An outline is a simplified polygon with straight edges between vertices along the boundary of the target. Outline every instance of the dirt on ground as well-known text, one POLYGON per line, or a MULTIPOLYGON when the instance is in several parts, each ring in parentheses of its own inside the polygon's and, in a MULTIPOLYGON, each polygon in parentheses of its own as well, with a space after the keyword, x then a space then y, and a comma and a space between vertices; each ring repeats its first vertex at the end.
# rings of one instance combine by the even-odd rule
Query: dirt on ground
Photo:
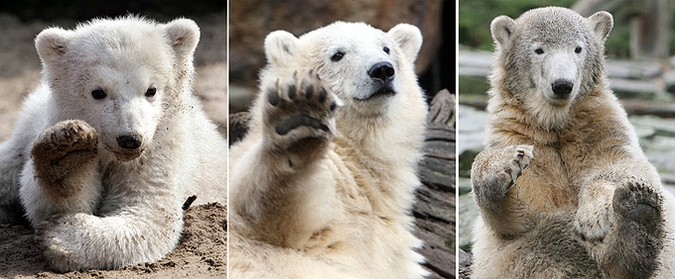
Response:
MULTIPOLYGON (((186 211, 184 232, 177 248, 165 258, 155 263, 148 263, 125 267, 119 270, 94 270, 70 272, 61 274, 50 271, 41 254, 41 249, 34 240, 34 232, 30 228, 0 224, 0 278, 226 278, 226 262, 227 248, 226 216, 228 212, 223 204, 208 204, 191 207, 186 211)), ((0 42, 0 143, 10 137, 24 98, 40 83, 40 63, 33 44, 34 37, 43 29, 50 26, 73 28, 76 22, 66 20, 55 22, 22 22, 10 15, 0 14, 0 33, 4 37, 0 42)), ((226 47, 226 18, 224 12, 200 18, 193 18, 201 28, 202 35, 195 57, 197 72, 194 88, 209 116, 220 125, 221 131, 225 135, 227 111, 226 80, 227 76, 226 47)))
POLYGON ((154 263, 147 263, 124 267, 119 270, 99 270, 77 271, 60 274, 51 271, 42 257, 40 247, 35 243, 33 230, 25 227, 0 224, 0 278, 225 278, 227 270, 227 252, 226 248, 227 238, 226 207, 217 203, 194 206, 185 212, 185 225, 183 233, 177 248, 162 260, 154 263))

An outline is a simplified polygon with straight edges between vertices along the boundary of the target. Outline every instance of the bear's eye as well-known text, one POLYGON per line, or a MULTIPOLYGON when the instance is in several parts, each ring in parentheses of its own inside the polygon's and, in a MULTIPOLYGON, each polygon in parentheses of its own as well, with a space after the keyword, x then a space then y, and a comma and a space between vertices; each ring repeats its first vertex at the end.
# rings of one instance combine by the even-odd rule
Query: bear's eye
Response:
POLYGON ((93 98, 99 100, 97 99, 102 99, 106 97, 108 95, 101 89, 96 89, 91 92, 91 94, 93 98))
POLYGON ((544 50, 543 49, 539 47, 540 48, 536 48, 535 51, 536 54, 540 54, 539 55, 544 53, 544 50))
POLYGON ((156 88, 152 87, 151 87, 149 88, 148 88, 145 94, 146 97, 151 97, 155 96, 156 92, 156 88))
POLYGON ((339 51, 335 53, 331 58, 331 59, 333 62, 337 62, 341 60, 344 56, 345 53, 341 51, 339 51))
POLYGON ((385 53, 389 54, 390 53, 390 49, 388 47, 384 47, 383 50, 385 53))
POLYGON ((582 47, 581 46, 577 46, 575 49, 575 53, 581 53, 582 51, 582 47))

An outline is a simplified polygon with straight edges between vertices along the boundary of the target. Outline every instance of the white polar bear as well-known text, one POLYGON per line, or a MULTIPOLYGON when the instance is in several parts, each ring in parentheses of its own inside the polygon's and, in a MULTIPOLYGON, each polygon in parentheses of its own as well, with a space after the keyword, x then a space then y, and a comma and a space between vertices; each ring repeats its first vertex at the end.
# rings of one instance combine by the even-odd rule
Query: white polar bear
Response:
POLYGON ((172 250, 178 242, 183 223, 182 205, 189 196, 197 195, 197 202, 225 201, 226 172, 220 169, 226 164, 226 142, 206 116, 191 89, 194 72, 192 58, 200 36, 198 26, 190 19, 178 19, 166 24, 158 24, 145 19, 130 16, 113 20, 103 19, 80 25, 74 30, 49 28, 41 32, 34 41, 43 66, 42 84, 28 96, 12 137, 0 147, 0 222, 14 222, 22 208, 31 225, 35 227, 38 241, 44 248, 44 256, 52 268, 59 271, 94 268, 109 269, 136 263, 157 261, 172 250))
POLYGON ((412 235, 413 221, 410 212, 414 197, 414 190, 420 183, 416 171, 421 152, 427 107, 413 70, 414 62, 423 41, 419 28, 406 24, 398 24, 386 33, 362 23, 338 22, 297 37, 285 31, 277 31, 267 35, 265 47, 268 64, 261 74, 260 93, 252 110, 251 129, 246 137, 230 149, 230 277, 236 278, 421 278, 426 273, 420 264, 424 259, 413 250, 422 243, 412 235))

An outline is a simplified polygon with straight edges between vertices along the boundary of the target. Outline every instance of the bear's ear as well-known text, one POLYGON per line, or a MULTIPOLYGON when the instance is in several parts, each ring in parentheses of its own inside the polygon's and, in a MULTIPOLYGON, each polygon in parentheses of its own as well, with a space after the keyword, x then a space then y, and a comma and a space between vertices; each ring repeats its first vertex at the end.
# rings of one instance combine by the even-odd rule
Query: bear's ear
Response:
POLYGON ((176 54, 179 60, 191 59, 200 38, 200 30, 197 24, 193 20, 182 18, 171 21, 166 24, 166 33, 170 41, 170 43, 176 54))
POLYGON ((36 49, 41 60, 46 64, 51 64, 60 59, 68 50, 68 46, 74 32, 65 30, 60 28, 48 28, 38 34, 35 40, 36 49))
POLYGON ((390 29, 387 33, 399 46, 410 63, 414 63, 422 45, 423 39, 422 35, 419 29, 415 26, 408 24, 402 23, 397 25, 390 29))
POLYGON ((588 25, 600 41, 603 42, 606 40, 613 27, 613 18, 611 14, 605 11, 601 11, 594 14, 587 18, 588 25))
POLYGON ((491 32, 493 39, 499 46, 503 48, 507 48, 513 38, 513 35, 516 30, 516 22, 511 18, 507 16, 499 16, 492 20, 490 27, 491 32))
POLYGON ((289 32, 280 30, 272 32, 265 38, 264 45, 266 57, 269 64, 276 66, 282 66, 289 65, 292 59, 298 51, 299 39, 289 32))

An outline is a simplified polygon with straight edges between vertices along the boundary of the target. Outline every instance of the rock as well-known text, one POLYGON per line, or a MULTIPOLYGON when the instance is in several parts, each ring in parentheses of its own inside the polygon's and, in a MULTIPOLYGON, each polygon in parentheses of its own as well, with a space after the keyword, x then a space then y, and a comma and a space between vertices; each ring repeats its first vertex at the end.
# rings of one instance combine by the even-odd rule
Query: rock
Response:
POLYGON ((470 194, 461 195, 459 199, 459 205, 458 212, 459 216, 458 229, 458 244, 459 248, 469 251, 472 243, 472 238, 473 234, 472 231, 475 223, 479 216, 479 210, 477 205, 474 200, 473 193, 468 193, 470 194))
POLYGON ((671 137, 675 137, 675 119, 671 118, 664 118, 648 115, 642 116, 634 116, 628 117, 631 123, 636 126, 650 127, 654 129, 656 135, 659 135, 671 137))
POLYGON ((670 93, 675 93, 675 71, 667 71, 669 72, 665 72, 662 78, 663 78, 663 81, 666 91, 670 93))
POLYGON ((610 77, 610 82, 613 90, 616 95, 622 98, 632 98, 652 100, 657 98, 660 95, 659 92, 663 91, 662 87, 654 81, 650 80, 641 80, 625 79, 610 77))
POLYGON ((657 62, 626 60, 607 60, 606 66, 609 73, 610 78, 625 79, 647 79, 656 77, 661 75, 663 72, 661 63, 657 62))
POLYGON ((482 146, 485 135, 485 129, 488 116, 486 112, 471 107, 460 105, 458 108, 458 118, 459 122, 458 129, 458 138, 460 143, 458 146, 458 153, 461 154, 467 150, 474 149, 482 149, 482 146))
POLYGON ((368 23, 379 29, 387 30, 399 23, 406 22, 417 26, 421 29, 424 39, 424 43, 416 62, 416 68, 419 73, 423 72, 431 63, 441 42, 441 14, 444 1, 432 0, 411 1, 407 0, 355 0, 333 1, 311 1, 293 0, 289 1, 245 0, 231 0, 229 5, 230 65, 230 77, 232 81, 251 85, 255 84, 258 72, 265 62, 263 44, 265 36, 273 30, 286 30, 298 36, 305 33, 338 20, 349 21, 360 21, 368 23))
MULTIPOLYGON (((472 189, 470 178, 460 176, 457 185, 458 183, 458 187, 459 195, 464 195, 469 193, 473 190, 472 189)), ((472 158, 467 161, 473 161, 473 158, 472 158)))

